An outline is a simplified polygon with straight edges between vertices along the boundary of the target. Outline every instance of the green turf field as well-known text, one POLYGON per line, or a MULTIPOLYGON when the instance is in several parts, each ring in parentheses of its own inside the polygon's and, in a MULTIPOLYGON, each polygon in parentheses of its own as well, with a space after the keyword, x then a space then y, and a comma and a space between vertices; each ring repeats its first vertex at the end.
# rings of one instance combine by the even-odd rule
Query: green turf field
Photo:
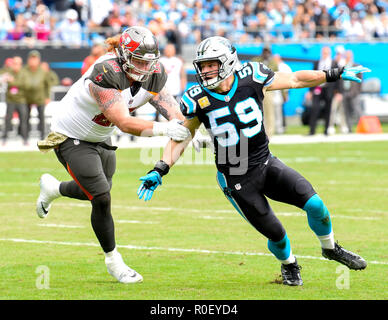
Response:
POLYGON ((150 202, 146 203, 137 199, 138 178, 152 167, 139 162, 140 150, 117 150, 117 170, 114 180, 112 194, 117 243, 125 261, 144 276, 144 283, 132 285, 119 284, 107 273, 102 252, 91 228, 89 203, 62 198, 54 202, 48 218, 42 221, 35 215, 35 202, 39 193, 38 182, 41 173, 48 172, 60 179, 69 179, 68 175, 56 160, 54 153, 43 154, 36 152, 0 154, 0 239, 0 299, 175 299, 179 300, 194 299, 266 300, 271 299, 387 299, 388 270, 387 235, 388 154, 387 142, 368 142, 364 143, 345 143, 290 145, 275 145, 271 147, 272 152, 311 181, 331 212, 335 235, 341 245, 362 255, 370 263, 365 271, 348 271, 335 262, 321 259, 319 243, 308 226, 306 218, 302 211, 287 205, 271 202, 288 233, 293 251, 302 267, 303 287, 287 287, 280 284, 280 265, 267 249, 265 239, 237 214, 218 188, 215 178, 216 167, 211 164, 180 164, 173 168, 150 202))

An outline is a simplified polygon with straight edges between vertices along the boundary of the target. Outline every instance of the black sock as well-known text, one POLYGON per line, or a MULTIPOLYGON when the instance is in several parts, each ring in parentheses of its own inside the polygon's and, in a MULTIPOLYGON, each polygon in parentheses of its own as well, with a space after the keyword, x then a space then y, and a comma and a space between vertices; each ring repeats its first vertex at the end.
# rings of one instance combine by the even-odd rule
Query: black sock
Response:
POLYGON ((104 193, 104 194, 94 197, 91 202, 92 204, 91 223, 94 231, 104 252, 106 253, 112 251, 116 246, 115 242, 114 225, 113 219, 111 213, 111 200, 110 193, 104 193))

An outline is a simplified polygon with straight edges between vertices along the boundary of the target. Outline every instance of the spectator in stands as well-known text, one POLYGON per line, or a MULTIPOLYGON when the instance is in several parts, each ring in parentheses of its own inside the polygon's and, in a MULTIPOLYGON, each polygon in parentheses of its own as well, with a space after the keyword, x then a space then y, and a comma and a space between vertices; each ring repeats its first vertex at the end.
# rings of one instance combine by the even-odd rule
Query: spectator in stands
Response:
POLYGON ((129 5, 125 7, 125 13, 123 17, 122 18, 122 28, 125 29, 132 26, 137 25, 138 25, 137 19, 133 12, 132 8, 129 5))
POLYGON ((77 11, 78 15, 78 21, 81 25, 83 27, 87 25, 89 10, 88 5, 88 1, 90 0, 74 0, 74 1, 70 8, 71 8, 77 11))
POLYGON ((68 9, 66 12, 66 19, 59 23, 58 28, 59 38, 63 41, 65 45, 74 46, 80 46, 82 42, 82 29, 81 25, 78 21, 78 12, 73 9, 68 9))
POLYGON ((377 32, 377 36, 382 38, 384 37, 388 37, 388 15, 386 11, 379 16, 381 17, 380 22, 376 31, 377 32))
POLYGON ((37 17, 33 26, 33 30, 35 35, 36 40, 45 41, 49 40, 51 31, 50 28, 50 14, 47 7, 46 6, 41 4, 37 6, 37 17))
POLYGON ((368 40, 369 39, 374 38, 378 36, 377 32, 380 22, 380 18, 378 12, 377 6, 372 3, 368 6, 368 7, 364 18, 362 23, 365 34, 368 40))
MULTIPOLYGON (((271 138, 275 132, 275 118, 274 95, 274 91, 267 91, 265 97, 263 101, 264 115, 264 126, 268 137, 271 138)), ((257 57, 252 59, 252 61, 262 62, 262 63, 275 72, 278 71, 278 66, 274 58, 273 59, 271 48, 268 46, 264 46, 263 50, 261 55, 257 57)))
POLYGON ((344 31, 344 36, 349 39, 354 39, 359 40, 363 38, 364 38, 365 33, 361 22, 359 16, 357 12, 352 12, 351 14, 351 18, 349 23, 343 25, 344 31))
POLYGON ((22 57, 16 56, 12 58, 12 63, 10 68, 7 72, 2 78, 7 84, 6 99, 6 103, 7 107, 6 112, 4 129, 2 139, 2 144, 5 145, 7 141, 8 133, 11 128, 11 121, 15 112, 17 112, 19 119, 19 130, 23 140, 23 144, 26 145, 28 144, 27 111, 26 107, 25 88, 26 75, 24 73, 22 68, 23 66, 23 62, 22 57))
POLYGON ((177 54, 180 55, 182 54, 182 40, 179 32, 175 24, 171 19, 170 21, 166 21, 165 26, 165 32, 166 42, 174 44, 176 51, 177 54))
POLYGON ((4 0, 0 0, 0 39, 6 38, 7 33, 5 32, 11 28, 12 28, 12 23, 8 8, 8 1, 4 0))
POLYGON ((246 28, 250 28, 256 19, 251 2, 245 2, 243 6, 243 10, 242 21, 244 27, 246 28))
MULTIPOLYGON (((318 0, 299 1, 291 0, 268 0, 245 1, 227 0, 217 1, 213 0, 167 1, 133 0, 129 1, 105 0, 63 0, 51 1, 47 0, 27 1, 9 1, 10 9, 8 14, 7 5, 8 1, 0 0, 0 39, 7 37, 14 39, 6 32, 12 28, 13 15, 24 14, 28 22, 28 29, 33 30, 36 20, 40 22, 41 18, 36 19, 35 14, 44 2, 51 9, 50 14, 61 24, 67 21, 66 15, 69 9, 76 10, 78 18, 78 23, 86 28, 90 35, 91 40, 103 38, 110 33, 109 29, 140 24, 149 25, 154 29, 160 29, 165 39, 164 25, 169 20, 176 27, 184 43, 194 43, 204 38, 200 36, 200 26, 209 19, 213 22, 213 27, 220 26, 220 30, 228 30, 234 18, 234 25, 243 24, 249 36, 261 41, 284 38, 303 39, 307 38, 348 37, 364 39, 372 37, 380 37, 382 20, 388 9, 386 1, 374 1, 370 0, 356 1, 330 0, 332 1, 318 0), (164 23, 154 28, 156 16, 163 17, 164 23), (245 12, 241 16, 237 14, 238 10, 245 12), (131 13, 122 14, 129 8, 131 13), (105 30, 101 30, 101 26, 107 26, 105 30), (315 34, 314 26, 318 26, 315 34)), ((42 32, 43 41, 47 38, 46 32, 42 32)), ((44 25, 40 23, 36 25, 40 27, 46 26, 46 19, 44 25)), ((161 44, 166 40, 160 39, 161 44)), ((221 32, 216 28, 215 32, 221 32)), ((56 30, 52 27, 51 32, 56 30)))
POLYGON ((18 14, 16 17, 13 28, 9 30, 7 36, 7 40, 22 40, 26 35, 26 21, 23 14, 18 14))
POLYGON ((108 16, 111 11, 113 7, 113 3, 109 0, 99 0, 97 1, 89 1, 90 5, 90 17, 88 25, 90 29, 99 28, 104 19, 108 16))
POLYGON ((83 61, 82 67, 81 70, 81 75, 82 75, 88 70, 90 66, 94 64, 97 59, 106 53, 106 48, 104 44, 102 43, 95 43, 92 47, 90 53, 90 55, 86 57, 83 61))
POLYGON ((123 21, 122 17, 120 13, 120 9, 117 3, 113 3, 113 6, 111 11, 110 11, 108 16, 102 21, 101 26, 107 28, 111 29, 105 32, 105 36, 109 37, 115 35, 120 32, 123 22, 123 21))
MULTIPOLYGON (((25 89, 25 94, 27 106, 28 122, 30 118, 30 112, 33 106, 37 107, 39 119, 39 126, 40 136, 42 140, 45 136, 45 120, 44 111, 45 105, 49 102, 50 92, 50 78, 49 74, 41 67, 41 55, 38 50, 33 50, 29 52, 26 66, 24 69, 26 78, 25 89)), ((30 131, 30 126, 27 130, 30 131)))

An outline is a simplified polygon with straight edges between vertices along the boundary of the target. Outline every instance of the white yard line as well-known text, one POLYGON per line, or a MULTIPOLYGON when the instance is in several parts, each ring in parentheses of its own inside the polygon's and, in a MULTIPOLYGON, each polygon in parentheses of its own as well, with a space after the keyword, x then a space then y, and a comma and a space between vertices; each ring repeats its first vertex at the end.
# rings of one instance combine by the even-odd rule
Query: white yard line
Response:
POLYGON ((68 228, 72 229, 81 228, 85 228, 84 226, 72 225, 56 224, 48 224, 40 223, 42 224, 37 224, 38 226, 45 227, 62 228, 68 228))
MULTIPOLYGON (((188 248, 161 247, 152 246, 152 247, 145 246, 125 245, 117 245, 118 248, 121 248, 137 250, 158 251, 183 252, 199 253, 212 254, 218 254, 248 256, 268 256, 273 257, 273 255, 269 253, 252 252, 230 251, 208 250, 204 249, 188 248)), ((74 246, 78 246, 99 247, 99 244, 95 243, 81 242, 70 242, 60 241, 40 240, 30 239, 10 238, 0 238, 0 241, 8 242, 23 243, 46 244, 59 245, 74 246)), ((304 259, 320 260, 329 261, 322 257, 296 255, 296 257, 304 259)), ((367 261, 371 264, 388 265, 388 262, 382 261, 367 261)))
MULTIPOLYGON (((177 214, 194 213, 236 214, 236 210, 229 209, 200 209, 186 208, 164 207, 154 207, 138 206, 116 205, 112 205, 112 208, 115 209, 133 211, 146 211, 150 214, 158 214, 161 212, 173 212, 177 214)), ((354 216, 331 214, 331 218, 336 218, 356 220, 381 220, 381 217, 371 216, 354 216)), ((68 203, 54 202, 53 206, 60 207, 68 207, 91 208, 90 203, 68 203)), ((301 212, 275 212, 276 216, 306 217, 305 213, 301 212)), ((229 217, 215 216, 204 215, 196 216, 194 214, 193 218, 212 219, 229 219, 234 217, 228 216, 229 217)), ((25 206, 29 205, 32 206, 36 205, 34 203, 26 202, 20 202, 16 203, 12 202, 3 202, 2 205, 25 206)), ((365 213, 370 212, 370 213, 387 214, 387 212, 376 210, 367 210, 369 211, 364 211, 365 213)), ((350 211, 358 212, 357 210, 345 210, 350 211)), ((236 215, 235 217, 240 218, 236 215)))
POLYGON ((115 223, 130 224, 156 224, 159 222, 151 221, 146 221, 130 220, 115 220, 115 223))
MULTIPOLYGON (((337 134, 330 136, 326 136, 322 134, 317 134, 313 136, 309 136, 298 134, 294 134, 274 135, 270 141, 270 145, 275 144, 292 144, 315 143, 328 143, 370 141, 388 141, 388 133, 374 134, 361 134, 353 133, 351 134, 337 134)), ((118 145, 120 149, 135 148, 142 148, 146 145, 148 149, 153 148, 158 148, 156 149, 164 148, 168 141, 168 137, 147 137, 137 138, 135 142, 129 142, 128 139, 122 139, 116 144, 116 140, 114 138, 112 143, 118 145)), ((17 151, 21 152, 32 151, 38 152, 36 145, 38 139, 30 139, 30 143, 27 147, 22 145, 21 141, 17 140, 13 141, 9 141, 6 145, 0 148, 0 152, 13 152, 17 151)), ((192 151, 193 154, 196 151, 192 151)))

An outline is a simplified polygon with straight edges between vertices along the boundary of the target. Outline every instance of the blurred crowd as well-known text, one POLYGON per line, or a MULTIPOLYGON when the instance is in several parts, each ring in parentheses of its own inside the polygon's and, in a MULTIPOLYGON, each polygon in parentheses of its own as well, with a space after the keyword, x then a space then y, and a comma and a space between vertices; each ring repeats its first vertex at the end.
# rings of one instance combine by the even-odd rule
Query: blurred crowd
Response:
POLYGON ((179 53, 182 43, 198 43, 207 36, 216 34, 228 37, 232 41, 242 43, 289 39, 295 40, 332 37, 360 40, 367 40, 388 36, 388 2, 380 0, 244 0, 92 0, 0 0, 0 40, 22 41, 34 45, 38 41, 77 46, 88 45, 117 33, 131 25, 144 25, 151 29, 162 41, 175 43, 179 53))

